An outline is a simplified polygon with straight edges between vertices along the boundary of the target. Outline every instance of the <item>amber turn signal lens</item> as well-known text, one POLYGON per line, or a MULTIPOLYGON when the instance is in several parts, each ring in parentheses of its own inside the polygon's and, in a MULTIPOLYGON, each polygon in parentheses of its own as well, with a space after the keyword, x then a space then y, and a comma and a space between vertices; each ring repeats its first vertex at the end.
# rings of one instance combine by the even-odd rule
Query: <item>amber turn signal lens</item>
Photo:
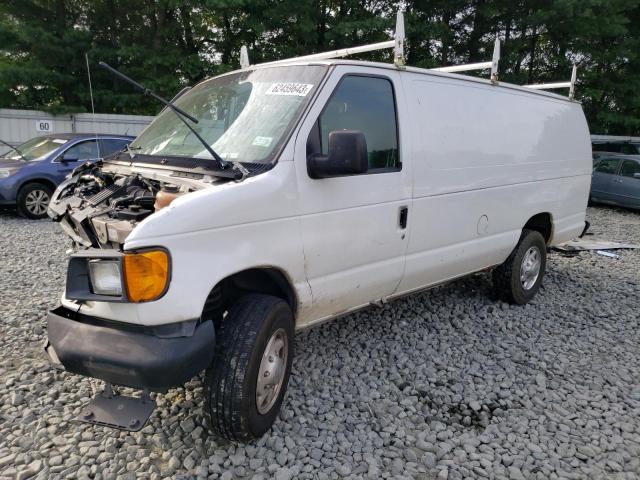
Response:
POLYGON ((163 250, 151 250, 137 253, 126 253, 124 257, 124 274, 128 299, 132 302, 142 302, 155 300, 164 294, 169 281, 169 256, 167 252, 163 250))

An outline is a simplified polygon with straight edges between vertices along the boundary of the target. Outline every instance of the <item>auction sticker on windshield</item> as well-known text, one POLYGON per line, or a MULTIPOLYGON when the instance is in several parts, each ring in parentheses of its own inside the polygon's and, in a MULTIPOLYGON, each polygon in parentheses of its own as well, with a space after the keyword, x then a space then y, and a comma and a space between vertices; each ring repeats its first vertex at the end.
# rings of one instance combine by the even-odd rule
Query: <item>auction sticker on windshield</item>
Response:
POLYGON ((265 147, 269 147, 272 141, 272 137, 256 136, 253 141, 251 145, 265 147))
POLYGON ((302 96, 306 96, 313 87, 313 84, 291 83, 282 82, 284 83, 276 83, 272 84, 266 92, 266 94, 271 95, 285 95, 302 96))

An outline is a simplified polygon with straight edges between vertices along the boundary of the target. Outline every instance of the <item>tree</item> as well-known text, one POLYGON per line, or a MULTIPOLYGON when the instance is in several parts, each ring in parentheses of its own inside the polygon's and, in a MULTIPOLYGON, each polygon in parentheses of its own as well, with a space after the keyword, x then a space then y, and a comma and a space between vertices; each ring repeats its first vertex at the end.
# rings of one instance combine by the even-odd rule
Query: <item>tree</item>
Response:
MULTIPOLYGON (((424 0, 162 0, 127 2, 123 0, 6 0, 0 4, 0 107, 47 109, 56 112, 89 110, 90 106, 85 57, 90 56, 96 111, 104 112, 153 114, 159 110, 159 105, 97 67, 97 60, 105 61, 163 95, 171 97, 185 85, 191 85, 207 77, 238 68, 240 46, 247 45, 253 63, 385 40, 392 31, 399 4, 406 8, 408 64, 428 67, 489 60, 495 37, 502 38, 501 80, 521 84, 569 79, 572 63, 579 65, 578 99, 582 101, 592 131, 599 133, 640 134, 640 0, 424 0)), ((359 55, 362 60, 392 61, 390 50, 359 55)))

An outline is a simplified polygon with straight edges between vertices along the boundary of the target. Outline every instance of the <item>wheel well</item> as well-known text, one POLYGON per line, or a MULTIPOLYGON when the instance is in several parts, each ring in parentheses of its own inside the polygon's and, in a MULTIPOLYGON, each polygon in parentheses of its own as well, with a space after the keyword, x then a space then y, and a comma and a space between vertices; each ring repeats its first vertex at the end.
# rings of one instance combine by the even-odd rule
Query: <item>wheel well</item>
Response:
POLYGON ((288 303, 294 315, 297 307, 297 299, 293 288, 285 273, 275 268, 264 267, 248 269, 229 276, 219 282, 210 292, 205 303, 201 317, 202 320, 212 319, 217 327, 222 320, 223 313, 242 296, 248 293, 262 293, 272 295, 282 299, 288 303))
POLYGON ((42 184, 47 186, 51 188, 52 192, 55 191, 56 187, 55 183, 47 179, 30 179, 26 181, 18 188, 18 192, 27 186, 31 184, 42 184))
POLYGON ((528 220, 522 229, 528 229, 538 231, 544 238, 546 243, 550 242, 553 227, 552 223, 552 219, 550 214, 545 212, 546 213, 540 213, 535 215, 528 220))

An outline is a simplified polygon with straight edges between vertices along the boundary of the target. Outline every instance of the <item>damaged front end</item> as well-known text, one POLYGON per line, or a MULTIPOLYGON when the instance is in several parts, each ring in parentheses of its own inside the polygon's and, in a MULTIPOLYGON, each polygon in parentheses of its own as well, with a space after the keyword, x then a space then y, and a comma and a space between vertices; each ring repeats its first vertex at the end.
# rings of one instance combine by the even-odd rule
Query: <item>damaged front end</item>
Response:
POLYGON ((132 166, 125 163, 98 162, 84 165, 75 170, 71 176, 57 188, 49 205, 48 214, 54 221, 60 222, 62 229, 70 236, 74 243, 74 250, 90 248, 109 248, 121 250, 126 239, 140 221, 168 206, 175 198, 224 180, 204 175, 132 166))
POLYGON ((165 294, 170 283, 171 259, 168 250, 159 246, 128 251, 124 248, 126 239, 140 222, 170 205, 177 198, 203 188, 230 180, 203 173, 115 160, 83 165, 57 188, 49 205, 48 213, 72 239, 74 252, 70 256, 63 303, 47 315, 48 338, 44 348, 52 365, 68 372, 105 381, 105 390, 84 407, 78 417, 79 421, 138 432, 145 425, 155 406, 149 392, 161 392, 182 384, 208 366, 212 360, 215 334, 212 322, 200 322, 196 319, 154 326, 147 326, 129 322, 133 309, 119 309, 128 313, 117 319, 104 318, 86 309, 87 305, 103 303, 137 304, 157 300, 165 294), (126 386, 144 391, 141 397, 119 395, 112 385, 126 386))

